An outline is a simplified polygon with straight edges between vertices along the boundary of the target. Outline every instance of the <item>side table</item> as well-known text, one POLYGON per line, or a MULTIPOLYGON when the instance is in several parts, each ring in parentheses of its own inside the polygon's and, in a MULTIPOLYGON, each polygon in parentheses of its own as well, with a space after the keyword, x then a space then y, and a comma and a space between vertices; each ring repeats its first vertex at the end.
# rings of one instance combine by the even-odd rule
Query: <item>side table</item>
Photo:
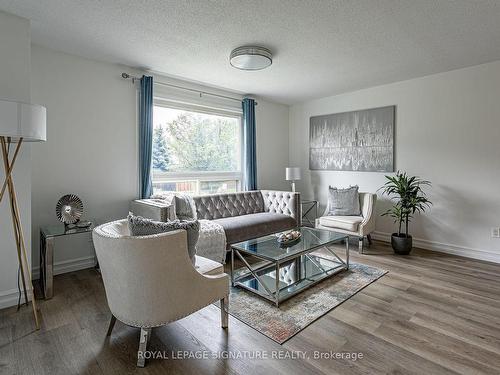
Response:
POLYGON ((305 226, 315 227, 315 220, 318 216, 318 212, 319 202, 316 200, 302 200, 301 202, 302 220, 302 224, 305 226), (315 216, 314 217, 312 221, 308 215, 312 212, 313 212, 315 216))
POLYGON ((57 237, 64 237, 71 242, 69 242, 73 248, 91 246, 92 251, 94 252, 91 233, 95 226, 94 221, 90 226, 85 228, 80 228, 76 227, 69 229, 63 224, 50 225, 40 227, 40 276, 41 288, 45 299, 50 299, 53 295, 53 273, 54 253, 57 237))

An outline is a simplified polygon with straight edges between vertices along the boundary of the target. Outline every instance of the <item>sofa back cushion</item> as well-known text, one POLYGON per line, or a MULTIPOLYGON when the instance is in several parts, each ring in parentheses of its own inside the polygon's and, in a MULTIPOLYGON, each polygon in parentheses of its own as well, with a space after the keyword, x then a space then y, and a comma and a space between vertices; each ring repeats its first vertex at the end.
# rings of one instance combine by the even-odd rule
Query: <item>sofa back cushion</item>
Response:
POLYGON ((197 219, 201 219, 212 220, 216 219, 264 212, 264 204, 263 197, 260 191, 251 191, 247 192, 242 192, 226 194, 219 194, 193 197, 196 209, 197 219))

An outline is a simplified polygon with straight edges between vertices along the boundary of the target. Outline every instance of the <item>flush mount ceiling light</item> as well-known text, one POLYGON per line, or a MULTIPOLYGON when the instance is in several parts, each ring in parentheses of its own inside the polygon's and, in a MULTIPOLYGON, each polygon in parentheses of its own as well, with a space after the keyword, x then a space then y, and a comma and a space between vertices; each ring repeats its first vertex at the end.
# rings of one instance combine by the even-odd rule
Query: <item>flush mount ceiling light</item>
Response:
POLYGON ((231 52, 230 57, 230 64, 234 67, 238 69, 245 70, 260 70, 266 68, 272 64, 272 53, 267 49, 263 47, 255 46, 243 46, 235 49, 231 52))

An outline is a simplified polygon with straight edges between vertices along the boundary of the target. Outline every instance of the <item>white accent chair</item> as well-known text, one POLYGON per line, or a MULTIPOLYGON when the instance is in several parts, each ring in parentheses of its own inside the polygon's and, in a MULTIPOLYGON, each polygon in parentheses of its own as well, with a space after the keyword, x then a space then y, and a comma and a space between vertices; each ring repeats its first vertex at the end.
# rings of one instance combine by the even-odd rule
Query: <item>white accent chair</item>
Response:
POLYGON ((315 226, 317 228, 348 234, 359 238, 359 251, 362 255, 363 251, 364 237, 366 236, 369 244, 372 244, 371 234, 375 229, 375 207, 377 195, 372 193, 360 192, 359 195, 361 212, 361 216, 328 216, 330 209, 328 204, 322 217, 316 219, 315 226))
POLYGON ((130 236, 126 219, 105 224, 93 229, 93 240, 103 279, 108 304, 112 314, 107 336, 111 335, 116 319, 130 326, 141 328, 137 367, 144 367, 145 359, 142 353, 146 351, 152 328, 162 326, 191 314, 202 308, 220 300, 222 328, 228 328, 229 277, 225 273, 221 264, 202 257, 196 257, 196 270, 189 259, 187 247, 187 234, 185 230, 177 230, 161 234, 145 236, 130 236))

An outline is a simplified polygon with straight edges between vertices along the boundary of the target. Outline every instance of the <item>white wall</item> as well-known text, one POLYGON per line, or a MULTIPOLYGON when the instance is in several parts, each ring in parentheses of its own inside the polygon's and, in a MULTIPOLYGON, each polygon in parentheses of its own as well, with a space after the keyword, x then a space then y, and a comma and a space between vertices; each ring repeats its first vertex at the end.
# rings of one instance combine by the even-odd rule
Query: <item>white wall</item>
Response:
POLYGON ((268 102, 262 99, 258 99, 256 109, 256 127, 257 149, 257 184, 260 189, 290 190, 290 185, 285 179, 285 169, 288 165, 289 156, 288 153, 288 120, 289 107, 284 105, 268 102))
POLYGON ((30 101, 30 49, 31 41, 30 24, 29 20, 22 18, 0 11, 0 45, 1 49, 0 68, 0 98, 9 100, 20 101, 30 101))
MULTIPOLYGON (((28 20, 2 12, 0 14, 0 98, 15 101, 30 102, 30 24, 28 20)), ((8 198, 6 194, 0 205, 0 309, 17 303, 17 276, 18 264, 17 253, 8 198)), ((20 211, 22 225, 25 236, 25 242, 29 258, 31 245, 31 208, 30 204, 31 188, 31 173, 30 144, 24 144, 16 162, 13 175, 20 211)), ((0 167, 0 189, 5 177, 2 161, 0 167)))
MULTIPOLYGON (((418 218, 410 227, 418 246, 489 260, 500 261, 500 239, 492 239, 490 234, 491 228, 500 226, 500 198, 498 194, 500 181, 500 62, 487 64, 320 99, 292 106, 290 110, 290 163, 300 165, 305 172, 303 181, 299 184, 301 191, 326 203, 328 184, 340 187, 358 184, 361 190, 375 192, 384 182, 384 174, 363 172, 308 171, 309 117, 313 116, 396 104, 396 168, 432 181, 433 187, 428 191, 434 205, 428 213, 418 218)), ((379 237, 387 239, 387 235, 395 230, 390 219, 379 217, 376 224, 379 237)), ((378 205, 378 213, 388 206, 386 201, 378 205)))
MULTIPOLYGON (((32 202, 33 212, 33 265, 36 272, 38 267, 39 226, 57 222, 55 215, 55 205, 61 195, 73 192, 83 199, 86 218, 95 218, 102 222, 125 217, 128 212, 129 201, 137 196, 138 186, 136 87, 130 81, 121 79, 121 73, 125 71, 134 74, 134 70, 123 66, 89 60, 34 45, 32 49, 32 100, 47 107, 47 142, 33 146, 32 202)), ((287 188, 287 184, 283 184, 285 168, 288 162, 288 107, 258 99, 256 115, 258 144, 258 185, 267 188, 287 188)), ((79 268, 79 259, 83 259, 82 265, 86 265, 89 254, 73 253, 74 263, 56 251, 54 264, 56 273, 65 261, 64 269, 79 268)), ((200 86, 155 75, 155 80, 180 84, 199 89, 200 86)), ((204 90, 237 97, 236 94, 205 87, 204 90)), ((168 95, 172 91, 154 87, 157 94, 168 95)), ((185 100, 193 99, 184 92, 185 100)), ((216 101, 210 104, 218 106, 222 104, 216 101)))
MULTIPOLYGON (((123 67, 111 64, 96 62, 32 45, 32 100, 47 107, 47 142, 32 146, 33 162, 32 183, 33 267, 36 272, 39 264, 39 226, 56 223, 55 206, 61 196, 68 193, 74 193, 82 199, 84 206, 84 217, 104 221, 125 217, 128 212, 128 202, 137 196, 137 161, 136 91, 129 81, 125 81, 120 77, 123 67)), ((56 250, 54 262, 56 273, 59 262, 69 260, 56 250)), ((75 254, 75 259, 85 258, 94 254, 75 254)), ((65 266, 71 268, 71 263, 65 266)))

